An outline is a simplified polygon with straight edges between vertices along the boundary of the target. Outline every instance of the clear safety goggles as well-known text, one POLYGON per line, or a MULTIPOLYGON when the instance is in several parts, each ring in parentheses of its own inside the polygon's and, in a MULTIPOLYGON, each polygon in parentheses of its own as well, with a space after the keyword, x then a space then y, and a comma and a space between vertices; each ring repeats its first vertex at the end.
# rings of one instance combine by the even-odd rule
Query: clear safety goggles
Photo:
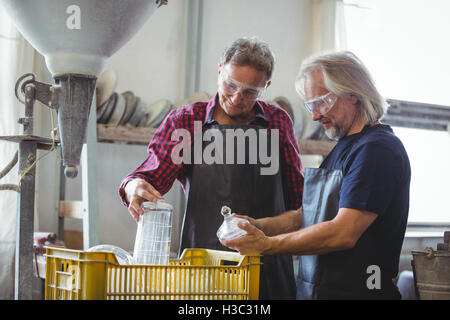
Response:
POLYGON ((314 113, 322 115, 324 115, 332 109, 336 102, 338 97, 334 94, 330 92, 326 94, 306 101, 305 100, 304 104, 306 108, 310 113, 314 113))
POLYGON ((225 95, 232 96, 239 92, 243 99, 254 100, 261 98, 265 91, 267 84, 263 87, 258 87, 248 86, 237 81, 231 78, 225 73, 223 69, 219 76, 218 83, 219 88, 225 95))

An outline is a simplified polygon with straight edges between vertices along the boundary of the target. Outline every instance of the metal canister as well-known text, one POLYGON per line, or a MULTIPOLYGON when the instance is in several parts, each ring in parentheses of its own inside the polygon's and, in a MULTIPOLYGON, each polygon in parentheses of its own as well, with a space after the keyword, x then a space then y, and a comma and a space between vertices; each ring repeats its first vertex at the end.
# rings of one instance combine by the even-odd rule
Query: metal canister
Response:
POLYGON ((168 203, 160 199, 158 202, 144 202, 142 206, 144 213, 139 220, 136 235, 133 257, 135 264, 148 265, 168 265, 169 263, 172 223, 173 207, 168 203))
POLYGON ((439 243, 436 250, 430 247, 426 248, 423 250, 412 250, 413 260, 413 267, 415 282, 419 297, 422 300, 450 300, 450 232, 446 231, 444 234, 444 243, 439 243))

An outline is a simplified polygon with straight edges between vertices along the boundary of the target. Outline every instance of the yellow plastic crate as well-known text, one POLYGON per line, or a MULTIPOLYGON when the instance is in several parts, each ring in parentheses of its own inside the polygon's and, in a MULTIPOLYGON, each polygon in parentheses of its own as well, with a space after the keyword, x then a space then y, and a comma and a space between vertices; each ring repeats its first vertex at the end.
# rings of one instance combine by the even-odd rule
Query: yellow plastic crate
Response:
POLYGON ((56 247, 46 247, 46 262, 45 299, 50 300, 146 300, 150 299, 173 300, 217 300, 221 299, 232 300, 257 300, 259 292, 260 255, 249 255, 243 256, 234 252, 200 249, 185 249, 180 259, 170 260, 169 265, 162 266, 156 265, 119 265, 114 253, 104 252, 89 252, 56 247))

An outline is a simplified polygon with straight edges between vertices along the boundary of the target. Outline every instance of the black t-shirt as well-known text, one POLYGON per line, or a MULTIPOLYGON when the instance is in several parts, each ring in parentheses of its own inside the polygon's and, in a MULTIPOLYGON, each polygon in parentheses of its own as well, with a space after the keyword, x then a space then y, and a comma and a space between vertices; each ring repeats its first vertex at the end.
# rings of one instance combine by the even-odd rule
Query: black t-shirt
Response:
POLYGON ((370 127, 366 127, 359 133, 348 136, 341 139, 323 162, 320 168, 337 169, 341 168, 343 172, 343 181, 340 193, 339 207, 369 211, 378 215, 376 219, 362 235, 352 250, 352 259, 361 280, 367 279, 372 275, 374 266, 379 268, 381 279, 381 290, 367 290, 367 283, 354 284, 354 286, 365 291, 369 294, 381 294, 391 292, 396 289, 392 284, 392 279, 397 276, 400 253, 404 238, 409 210, 410 168, 409 159, 401 141, 395 136, 390 126, 380 124, 370 127))

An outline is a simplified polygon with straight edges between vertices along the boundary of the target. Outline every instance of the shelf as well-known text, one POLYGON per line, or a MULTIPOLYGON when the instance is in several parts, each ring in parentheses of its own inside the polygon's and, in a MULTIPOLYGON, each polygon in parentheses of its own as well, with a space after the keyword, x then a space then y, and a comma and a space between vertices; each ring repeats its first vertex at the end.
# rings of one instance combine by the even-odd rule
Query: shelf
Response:
MULTIPOLYGON (((23 141, 34 142, 37 144, 37 148, 39 149, 46 150, 50 150, 52 147, 52 139, 47 138, 33 135, 15 135, 13 136, 0 136, 0 140, 19 143, 23 141)), ((59 140, 55 140, 55 145, 59 145, 59 140)))
POLYGON ((153 128, 136 127, 128 126, 117 126, 111 125, 97 124, 97 138, 99 142, 105 142, 110 143, 121 142, 129 144, 142 145, 147 145, 152 138, 157 129, 153 128))
MULTIPOLYGON (((125 126, 120 126, 97 124, 97 134, 99 142, 113 143, 118 142, 137 145, 143 145, 147 146, 157 129, 155 128, 149 128, 125 126)), ((335 145, 336 141, 314 140, 301 139, 299 142, 300 153, 303 155, 327 155, 335 145)))

